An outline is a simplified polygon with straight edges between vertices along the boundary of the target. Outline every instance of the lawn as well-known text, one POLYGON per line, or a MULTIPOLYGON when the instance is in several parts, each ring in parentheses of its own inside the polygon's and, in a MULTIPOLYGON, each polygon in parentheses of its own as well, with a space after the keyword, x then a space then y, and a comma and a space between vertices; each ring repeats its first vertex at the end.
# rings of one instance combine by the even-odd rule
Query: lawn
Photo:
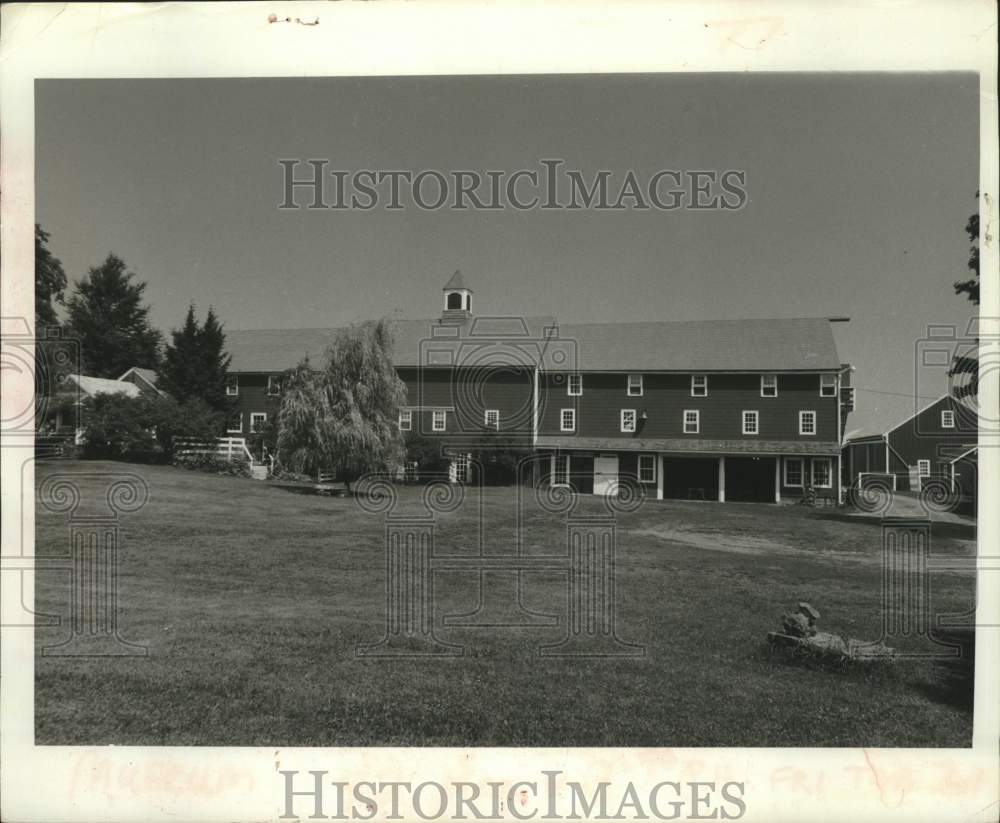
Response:
MULTIPOLYGON (((566 574, 558 571, 524 573, 524 605, 558 615, 559 626, 482 628, 442 625, 442 615, 474 609, 479 577, 469 570, 434 573, 436 636, 465 650, 457 657, 366 658, 355 655, 357 645, 377 642, 385 631, 385 516, 364 511, 353 499, 293 494, 258 481, 208 475, 176 468, 103 463, 44 462, 38 465, 37 482, 54 472, 136 472, 146 478, 151 496, 141 511, 121 516, 120 635, 149 649, 146 657, 36 657, 36 737, 38 744, 576 746, 969 746, 972 727, 971 696, 951 688, 939 667, 927 661, 902 662, 888 671, 831 671, 795 664, 767 652, 766 633, 780 627, 780 614, 806 599, 821 612, 820 629, 873 640, 881 633, 880 523, 876 518, 851 516, 843 510, 768 505, 649 501, 637 511, 618 515, 617 616, 621 639, 646 647, 642 658, 540 657, 539 646, 558 642, 565 634, 566 574)), ((512 552, 515 534, 515 489, 469 490, 464 504, 435 521, 435 552, 475 554, 481 507, 487 552, 512 552)), ((566 526, 529 496, 523 515, 526 555, 565 553, 566 526)), ((975 600, 971 573, 935 573, 931 595, 934 612, 967 612, 975 600)), ((66 551, 67 515, 38 510, 37 553, 55 555, 66 551)), ((974 554, 974 525, 934 523, 933 551, 952 554, 974 554)), ((44 571, 36 584, 39 611, 67 614, 68 575, 44 571)), ((81 514, 103 508, 105 482, 81 478, 81 514)), ((397 512, 420 512, 421 490, 400 488, 397 512)), ((67 628, 38 627, 37 646, 59 643, 67 628)), ((603 500, 581 496, 576 513, 604 512, 603 500)), ((917 637, 900 647, 926 648, 917 637)))

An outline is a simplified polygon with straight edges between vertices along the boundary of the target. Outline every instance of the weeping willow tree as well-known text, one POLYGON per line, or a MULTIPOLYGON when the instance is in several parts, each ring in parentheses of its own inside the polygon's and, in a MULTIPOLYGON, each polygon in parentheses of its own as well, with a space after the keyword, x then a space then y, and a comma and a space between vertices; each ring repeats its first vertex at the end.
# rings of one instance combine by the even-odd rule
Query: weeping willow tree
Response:
POLYGON ((398 424, 399 408, 405 401, 405 386, 398 377, 392 361, 392 329, 385 319, 363 323, 339 331, 327 351, 322 369, 314 370, 307 359, 286 374, 283 384, 283 397, 277 420, 277 440, 278 458, 283 466, 292 471, 311 475, 323 470, 332 471, 350 487, 350 483, 366 473, 390 471, 402 462, 404 450, 398 424))

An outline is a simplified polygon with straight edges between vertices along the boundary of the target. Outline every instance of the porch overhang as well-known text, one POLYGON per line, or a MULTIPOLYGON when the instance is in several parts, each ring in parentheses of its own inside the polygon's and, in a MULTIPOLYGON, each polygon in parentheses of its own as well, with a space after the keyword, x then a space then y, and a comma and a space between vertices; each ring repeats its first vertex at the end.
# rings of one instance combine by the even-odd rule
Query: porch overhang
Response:
POLYGON ((720 455, 727 454, 772 455, 818 455, 836 457, 841 453, 841 445, 835 441, 815 441, 704 439, 660 438, 607 438, 564 436, 538 436, 535 448, 561 450, 661 452, 720 455))

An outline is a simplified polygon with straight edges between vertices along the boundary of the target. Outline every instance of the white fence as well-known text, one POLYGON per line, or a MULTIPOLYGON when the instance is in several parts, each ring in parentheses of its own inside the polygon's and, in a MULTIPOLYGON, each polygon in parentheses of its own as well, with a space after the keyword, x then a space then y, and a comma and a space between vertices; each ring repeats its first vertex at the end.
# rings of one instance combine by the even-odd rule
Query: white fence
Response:
POLYGON ((215 442, 198 440, 180 440, 175 443, 175 455, 180 456, 209 455, 231 461, 235 459, 247 459, 252 466, 255 462, 246 444, 245 438, 239 437, 226 437, 224 438, 217 438, 215 442))

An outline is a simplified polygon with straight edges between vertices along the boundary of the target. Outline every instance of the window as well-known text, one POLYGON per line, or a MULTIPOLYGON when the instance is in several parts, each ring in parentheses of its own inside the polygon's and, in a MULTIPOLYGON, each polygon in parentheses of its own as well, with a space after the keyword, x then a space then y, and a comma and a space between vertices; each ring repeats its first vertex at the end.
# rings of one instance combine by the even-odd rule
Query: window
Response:
POLYGON ((238 375, 227 376, 226 383, 226 396, 238 396, 239 390, 238 375))
POLYGON ((454 477, 456 482, 464 483, 468 483, 470 478, 470 459, 468 454, 457 454, 451 464, 454 471, 454 477))
POLYGON ((620 413, 620 422, 621 432, 626 433, 636 432, 636 409, 622 409, 620 413))
POLYGON ((564 455, 554 455, 554 467, 552 481, 553 486, 569 486, 570 463, 570 454, 564 455))
POLYGON ((446 411, 440 410, 435 410, 432 414, 432 431, 446 431, 446 411))
POLYGON ((656 483, 656 456, 649 454, 640 454, 638 457, 638 470, 639 482, 644 483, 656 483))
POLYGON ((261 431, 267 419, 267 413, 251 413, 250 418, 250 432, 252 433, 261 431))
POLYGON ((577 373, 573 374, 569 374, 567 380, 567 394, 570 396, 580 396, 583 394, 582 375, 577 373))
POLYGON ((816 411, 799 411, 799 435, 816 435, 816 411))
POLYGON ((777 386, 777 375, 773 374, 762 374, 760 391, 761 397, 777 397, 778 393, 777 386))
POLYGON ((227 424, 227 433, 240 433, 243 431, 242 418, 242 413, 236 413, 231 416, 227 424))
POLYGON ((759 433, 759 423, 758 412, 753 410, 746 410, 742 412, 742 433, 748 435, 755 435, 759 433))
POLYGON ((643 396, 643 374, 629 374, 627 380, 627 392, 628 396, 643 396))
POLYGON ((784 485, 787 487, 802 487, 803 483, 803 458, 798 458, 786 457, 784 460, 784 485))
POLYGON ((954 428, 955 426, 954 411, 950 410, 943 410, 941 413, 941 428, 954 428))
POLYGON ((704 397, 708 395, 708 384, 707 375, 691 375, 691 396, 704 397))
POLYGON ((699 433, 700 427, 700 412, 697 410, 685 410, 683 414, 683 433, 699 433))
POLYGON ((917 463, 919 477, 926 477, 930 476, 930 459, 920 459, 917 463))
POLYGON ((562 409, 560 417, 560 429, 564 432, 570 432, 575 431, 576 425, 576 410, 571 408, 569 409, 562 409))
POLYGON ((830 488, 832 475, 831 468, 831 460, 828 458, 813 458, 812 463, 812 486, 820 488, 830 488))
POLYGON ((281 385, 280 376, 268 376, 267 389, 267 394, 270 396, 276 396, 280 394, 281 385))
POLYGON ((837 374, 820 374, 820 396, 827 397, 832 397, 836 396, 837 390, 837 374))
POLYGON ((485 412, 484 422, 486 427, 497 430, 499 429, 499 410, 493 409, 487 409, 485 412))
POLYGON ((401 410, 399 413, 399 429, 402 431, 408 431, 412 430, 412 410, 401 410))

